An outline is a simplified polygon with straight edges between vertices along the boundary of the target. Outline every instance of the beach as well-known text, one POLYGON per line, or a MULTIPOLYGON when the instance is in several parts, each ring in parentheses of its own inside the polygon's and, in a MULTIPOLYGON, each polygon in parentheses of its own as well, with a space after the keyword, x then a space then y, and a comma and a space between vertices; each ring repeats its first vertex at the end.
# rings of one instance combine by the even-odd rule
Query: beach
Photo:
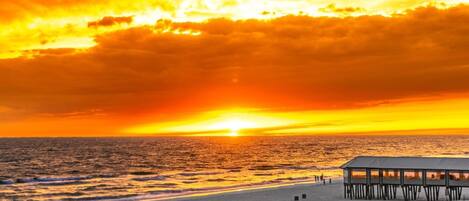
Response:
MULTIPOLYGON (((295 201, 295 196, 298 196, 298 201, 346 201, 351 199, 345 199, 343 195, 343 181, 338 179, 339 180, 333 180, 332 184, 326 183, 325 185, 320 183, 304 183, 258 189, 244 190, 235 191, 220 193, 216 193, 208 195, 194 195, 172 199, 168 199, 171 201, 295 201), (306 197, 304 200, 301 196, 306 193, 306 197)), ((463 189, 461 200, 468 200, 469 194, 468 189, 463 189)), ((440 190, 439 200, 446 200, 445 195, 445 189, 443 186, 440 190)), ((416 200, 426 200, 425 193, 423 188, 416 200)), ((401 189, 397 188, 397 200, 404 200, 401 189)))
POLYGON ((208 195, 204 195, 184 197, 169 200, 173 201, 248 201, 294 201, 294 197, 298 196, 300 201, 340 201, 345 200, 343 197, 343 187, 342 180, 336 180, 331 183, 333 184, 306 183, 266 188, 247 190, 243 190, 212 194, 208 195), (306 194, 306 199, 301 198, 303 194, 306 194))

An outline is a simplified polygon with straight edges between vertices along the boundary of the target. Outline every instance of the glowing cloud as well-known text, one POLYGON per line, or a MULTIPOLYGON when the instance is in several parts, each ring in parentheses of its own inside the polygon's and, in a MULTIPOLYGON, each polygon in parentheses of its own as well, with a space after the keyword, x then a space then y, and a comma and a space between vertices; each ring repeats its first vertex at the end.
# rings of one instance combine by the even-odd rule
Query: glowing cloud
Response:
POLYGON ((149 1, 123 0, 119 1, 101 0, 66 1, 54 1, 33 0, 29 1, 0 1, 0 58, 10 58, 20 56, 23 50, 34 49, 90 47, 94 45, 91 41, 95 35, 126 28, 132 26, 153 25, 158 19, 168 19, 180 22, 199 22, 214 18, 243 19, 270 19, 288 15, 333 16, 384 15, 388 16, 424 5, 430 5, 444 8, 468 1, 464 0, 430 0, 418 1, 414 0, 400 1, 383 0, 375 1, 353 1, 337 0, 333 1, 313 0, 297 0, 293 1, 283 0, 272 1, 268 0, 222 0, 218 1, 206 0, 169 0, 149 1), (128 24, 120 27, 108 26, 121 23, 128 24), (88 30, 99 25, 101 29, 88 30), (55 45, 46 45, 51 43, 55 45))
POLYGON ((247 1, 101 1, 95 0, 73 1, 50 1, 34 1, 0 2, 0 54, 5 59, 0 59, 0 135, 81 135, 88 134, 105 135, 162 134, 201 135, 247 134, 332 133, 430 129, 434 130, 465 129, 461 122, 468 120, 456 111, 468 111, 463 103, 468 100, 469 85, 468 40, 469 5, 457 5, 460 1, 393 1, 247 1), (443 120, 428 118, 424 110, 434 110, 443 120), (381 119, 387 123, 375 123, 373 119, 381 119), (380 115, 391 109, 395 114, 380 115), (451 108, 452 103, 461 107, 457 110, 451 108), (245 108, 238 111, 225 108, 245 108), (432 6, 419 7, 424 3, 432 6))

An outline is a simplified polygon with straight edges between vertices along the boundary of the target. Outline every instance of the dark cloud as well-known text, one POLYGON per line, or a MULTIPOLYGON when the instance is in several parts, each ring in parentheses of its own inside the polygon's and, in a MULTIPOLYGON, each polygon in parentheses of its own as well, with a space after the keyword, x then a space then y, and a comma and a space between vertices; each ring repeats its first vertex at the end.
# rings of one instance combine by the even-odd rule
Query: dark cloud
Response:
POLYGON ((364 107, 376 102, 451 93, 467 92, 469 88, 469 49, 469 25, 469 6, 460 6, 446 10, 439 10, 431 7, 418 9, 407 14, 390 17, 368 16, 340 18, 288 16, 272 20, 251 20, 235 21, 219 19, 201 23, 175 23, 168 21, 159 21, 156 26, 140 27, 97 36, 97 46, 86 51, 70 54, 69 50, 38 53, 35 57, 0 60, 0 106, 33 113, 69 113, 94 110, 109 112, 123 112, 162 113, 178 111, 187 111, 234 105, 269 107, 319 109, 364 107), (196 36, 161 32, 169 29, 176 31, 199 30, 202 34, 196 36))
POLYGON ((93 27, 95 28, 103 26, 112 26, 118 24, 131 24, 133 20, 133 18, 132 16, 114 17, 110 16, 106 16, 101 19, 96 21, 88 22, 88 27, 93 27))

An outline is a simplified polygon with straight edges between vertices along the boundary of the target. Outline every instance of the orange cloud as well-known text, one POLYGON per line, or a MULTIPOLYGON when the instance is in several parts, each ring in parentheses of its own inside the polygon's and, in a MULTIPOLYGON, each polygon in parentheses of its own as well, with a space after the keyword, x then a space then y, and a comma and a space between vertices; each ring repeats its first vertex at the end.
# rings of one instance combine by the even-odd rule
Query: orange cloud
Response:
POLYGON ((128 24, 132 23, 133 19, 133 17, 131 16, 117 17, 107 16, 97 21, 88 22, 88 27, 94 27, 96 28, 102 26, 112 26, 118 24, 128 24))
POLYGON ((323 8, 320 8, 319 11, 327 13, 331 12, 334 13, 345 14, 347 15, 351 13, 362 12, 366 11, 365 10, 365 9, 358 7, 336 7, 336 5, 334 4, 329 4, 329 5, 323 8))
POLYGON ((416 9, 406 14, 389 17, 377 16, 367 16, 340 18, 297 16, 287 16, 270 20, 241 20, 213 19, 206 22, 182 22, 160 21, 154 26, 142 26, 96 36, 96 46, 87 50, 54 50, 33 52, 29 57, 0 60, 0 107, 8 109, 9 116, 14 116, 74 114, 86 111, 102 111, 110 115, 129 113, 167 113, 199 111, 211 108, 242 105, 266 108, 299 109, 329 109, 365 107, 396 100, 464 93, 469 91, 468 34, 469 6, 460 6, 443 10, 430 7, 416 9), (200 35, 186 34, 186 30, 199 31, 200 35))
POLYGON ((265 0, 165 0, 152 1, 130 0, 111 1, 107 0, 66 0, 62 1, 56 0, 45 1, 41 0, 19 0, 17 1, 0 1, 0 58, 12 58, 21 56, 23 50, 58 48, 88 48, 94 46, 93 37, 97 34, 105 34, 116 30, 145 25, 153 25, 156 20, 163 19, 169 19, 180 22, 199 22, 215 18, 242 19, 270 19, 288 15, 329 16, 337 16, 342 17, 364 15, 377 15, 390 16, 397 13, 406 13, 406 11, 420 6, 431 5, 441 8, 452 7, 467 0, 454 0, 450 1, 438 0, 406 0, 402 1, 388 0, 362 1, 336 0, 331 1, 313 0, 279 0, 275 1, 265 0), (89 29, 87 23, 105 18, 103 23, 114 21, 108 16, 133 16, 132 24, 127 24, 123 26, 102 26, 98 29, 89 29))
POLYGON ((56 16, 64 17, 73 16, 87 16, 92 17, 98 13, 104 14, 121 13, 140 10, 146 7, 150 7, 155 9, 159 8, 170 11, 175 9, 176 2, 166 1, 151 2, 141 1, 121 1, 117 2, 108 0, 20 0, 16 1, 0 1, 0 10, 2 14, 0 16, 0 22, 8 22, 17 20, 21 20, 25 18, 48 18, 56 16))

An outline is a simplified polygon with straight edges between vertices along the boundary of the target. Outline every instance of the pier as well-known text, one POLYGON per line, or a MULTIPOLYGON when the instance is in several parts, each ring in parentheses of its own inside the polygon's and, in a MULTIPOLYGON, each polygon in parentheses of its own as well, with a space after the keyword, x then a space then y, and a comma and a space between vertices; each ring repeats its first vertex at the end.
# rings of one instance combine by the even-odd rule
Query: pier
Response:
POLYGON ((382 157, 360 156, 353 159, 341 166, 344 172, 344 197, 348 199, 377 200, 375 199, 388 200, 402 199, 406 201, 419 199, 421 195, 425 197, 427 201, 436 201, 440 199, 440 195, 444 195, 445 199, 450 201, 463 199, 463 188, 469 187, 469 158, 447 158, 425 157, 382 157), (400 194, 397 196, 400 189, 400 194))

